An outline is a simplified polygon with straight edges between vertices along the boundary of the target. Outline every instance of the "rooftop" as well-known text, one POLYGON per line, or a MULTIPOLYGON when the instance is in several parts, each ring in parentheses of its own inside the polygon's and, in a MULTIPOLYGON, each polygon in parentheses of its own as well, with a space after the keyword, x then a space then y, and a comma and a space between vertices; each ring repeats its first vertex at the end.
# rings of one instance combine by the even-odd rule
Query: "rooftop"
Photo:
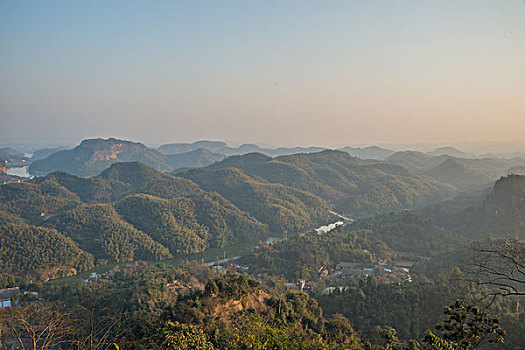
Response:
POLYGON ((15 287, 13 288, 1 289, 0 292, 0 300, 8 300, 20 292, 20 291, 19 287, 15 287))

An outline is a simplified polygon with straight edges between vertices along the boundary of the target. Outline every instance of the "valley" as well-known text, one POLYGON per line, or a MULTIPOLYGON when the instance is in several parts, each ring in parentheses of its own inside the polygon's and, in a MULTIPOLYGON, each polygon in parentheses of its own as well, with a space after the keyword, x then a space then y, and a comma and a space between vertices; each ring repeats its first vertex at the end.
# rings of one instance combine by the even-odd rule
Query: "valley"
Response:
MULTIPOLYGON (((207 153, 180 146, 183 157, 169 157, 191 165, 172 170, 156 163, 144 164, 135 155, 122 163, 119 155, 128 143, 111 139, 98 144, 96 151, 86 151, 84 142, 74 152, 83 152, 88 162, 58 168, 48 174, 0 185, 0 265, 4 276, 9 276, 2 286, 32 286, 52 300, 52 295, 65 297, 80 285, 82 289, 103 288, 105 298, 114 299, 118 293, 160 277, 160 271, 185 275, 189 269, 201 277, 168 278, 161 283, 162 302, 185 310, 184 297, 192 298, 215 283, 238 283, 235 276, 243 276, 262 287, 241 298, 262 313, 278 298, 310 297, 322 308, 328 317, 348 319, 359 333, 351 337, 357 342, 381 343, 381 326, 393 325, 401 339, 421 339, 438 319, 440 309, 470 288, 469 293, 490 293, 490 289, 450 281, 450 273, 468 273, 471 266, 459 251, 490 236, 523 238, 521 198, 525 187, 525 178, 518 175, 503 176, 484 189, 459 179, 477 178, 466 168, 478 163, 478 171, 484 171, 483 184, 509 164, 520 164, 521 160, 499 161, 498 168, 480 170, 486 160, 460 160, 450 157, 431 171, 419 170, 395 152, 384 160, 356 158, 344 151, 327 150, 271 157, 260 152, 214 158, 211 163, 191 163, 188 157, 199 159, 207 153), (422 310, 396 297, 404 294, 432 306, 432 317, 426 319, 422 310), (397 307, 410 308, 419 317, 412 319, 402 316, 397 307), (86 176, 87 164, 101 173, 86 176), (394 299, 393 305, 386 305, 381 297, 394 299), (373 310, 380 310, 385 319, 374 316, 373 310), (362 302, 376 305, 373 309, 363 308, 362 302), (440 297, 426 298, 443 288, 440 297)), ((209 298, 210 308, 199 312, 218 314, 214 308, 244 310, 236 296, 222 301, 209 298)), ((505 298, 496 304, 504 311, 506 328, 519 329, 516 318, 505 298)), ((56 157, 52 153, 38 162, 45 162, 56 157)), ((132 150, 147 150, 140 145, 132 144, 132 150)), ((123 305, 121 300, 113 302, 126 308, 139 306, 123 305)), ((444 155, 427 155, 426 160, 444 155)), ((197 312, 192 305, 186 312, 197 312)))

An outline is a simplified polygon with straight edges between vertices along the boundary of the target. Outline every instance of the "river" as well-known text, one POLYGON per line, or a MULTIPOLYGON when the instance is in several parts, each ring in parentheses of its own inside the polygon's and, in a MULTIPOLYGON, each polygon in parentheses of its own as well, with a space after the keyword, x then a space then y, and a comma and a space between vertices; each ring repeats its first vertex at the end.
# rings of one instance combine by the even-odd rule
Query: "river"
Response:
POLYGON ((8 167, 6 170, 7 174, 10 175, 22 177, 27 178, 32 178, 33 176, 29 174, 28 170, 28 166, 25 166, 21 167, 8 167))

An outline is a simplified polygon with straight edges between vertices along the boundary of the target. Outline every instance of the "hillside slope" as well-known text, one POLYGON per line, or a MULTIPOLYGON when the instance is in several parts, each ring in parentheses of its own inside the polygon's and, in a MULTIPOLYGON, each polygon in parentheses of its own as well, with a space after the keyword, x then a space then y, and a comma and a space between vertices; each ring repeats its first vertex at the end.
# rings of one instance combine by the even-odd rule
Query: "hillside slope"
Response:
POLYGON ((489 235, 499 237, 516 235, 522 239, 525 238, 525 176, 515 175, 511 175, 501 178, 495 183, 491 192, 486 195, 482 205, 468 208, 463 210, 455 208, 437 207, 430 207, 423 210, 421 214, 433 218, 437 225, 441 226, 457 234, 470 238, 483 238, 489 235))
MULTIPOLYGON (((499 177, 509 174, 509 168, 525 165, 525 158, 513 158, 509 159, 497 158, 468 158, 445 154, 433 153, 432 154, 413 151, 403 151, 397 152, 387 158, 387 161, 400 164, 416 172, 426 174, 440 181, 456 186, 461 190, 468 190, 483 184, 496 181, 499 177)), ((449 151, 459 156, 461 153, 449 151)))
POLYGON ((209 167, 212 170, 231 168, 237 168, 262 178, 272 183, 277 183, 311 192, 329 202, 339 210, 354 215, 366 215, 374 213, 378 210, 386 211, 411 207, 428 202, 440 200, 447 197, 454 191, 453 187, 441 183, 431 178, 413 172, 399 165, 369 160, 365 161, 357 159, 344 152, 338 151, 324 151, 319 153, 305 154, 299 154, 274 158, 255 153, 239 156, 230 157, 209 167))
POLYGON ((55 172, 44 177, 21 183, 14 183, 0 186, 0 224, 26 225, 31 224, 47 230, 52 229, 62 239, 71 239, 84 253, 94 256, 98 264, 111 261, 160 260, 176 256, 201 252, 209 248, 222 247, 242 242, 254 242, 267 237, 272 233, 293 232, 309 229, 326 219, 328 209, 325 203, 315 195, 279 184, 271 184, 262 179, 247 175, 239 170, 222 170, 211 176, 206 170, 199 179, 199 185, 190 179, 169 175, 137 162, 114 163, 98 176, 84 178, 61 172, 55 172))
POLYGON ((184 153, 175 154, 167 155, 166 157, 172 169, 189 168, 193 168, 204 167, 212 164, 225 158, 224 154, 217 153, 213 153, 206 149, 201 148, 184 153))
POLYGON ((441 182, 449 184, 462 189, 468 189, 475 188, 489 184, 494 180, 489 176, 472 169, 470 169, 456 160, 448 157, 444 162, 426 171, 425 174, 441 182))
POLYGON ((46 278, 57 274, 61 271, 65 271, 69 273, 76 273, 76 271, 83 271, 93 267, 93 256, 84 252, 71 240, 65 237, 55 230, 47 228, 31 226, 24 224, 8 224, 0 226, 0 270, 4 273, 12 273, 21 275, 30 274, 34 275, 39 274, 46 278))
POLYGON ((262 222, 268 224, 272 232, 281 233, 285 231, 296 232, 309 228, 327 215, 328 209, 325 202, 313 194, 279 184, 273 184, 249 175, 238 169, 219 169, 215 171, 197 169, 183 173, 182 176, 192 180, 205 190, 217 192, 241 209, 246 211, 262 222))
POLYGON ((126 161, 139 161, 161 171, 169 171, 171 168, 164 155, 139 143, 110 138, 108 139, 91 139, 82 141, 80 145, 70 150, 65 150, 54 153, 44 159, 33 162, 29 168, 29 172, 33 175, 43 175, 51 173, 58 170, 79 176, 90 176, 97 175, 112 164, 117 162, 126 161))

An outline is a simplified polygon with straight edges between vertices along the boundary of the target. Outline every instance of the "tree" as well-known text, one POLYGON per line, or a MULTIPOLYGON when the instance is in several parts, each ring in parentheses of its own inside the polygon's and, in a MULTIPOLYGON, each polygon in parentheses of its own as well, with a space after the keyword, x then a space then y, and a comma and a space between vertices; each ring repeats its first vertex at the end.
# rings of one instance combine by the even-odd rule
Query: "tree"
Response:
POLYGON ((139 348, 147 350, 151 349, 176 350, 214 350, 215 348, 211 342, 208 339, 202 328, 194 325, 182 324, 178 322, 173 322, 169 321, 162 328, 146 340, 139 348))
POLYGON ((494 297, 501 296, 510 296, 514 295, 521 296, 525 295, 525 244, 513 238, 507 238, 505 239, 491 239, 484 241, 474 243, 472 247, 472 255, 468 264, 468 271, 478 278, 474 281, 484 285, 495 288, 490 294, 494 297))
POLYGON ((76 311, 77 315, 76 320, 78 324, 76 339, 72 341, 79 350, 105 350, 114 349, 117 345, 118 341, 123 334, 122 323, 122 315, 120 311, 109 315, 101 315, 104 304, 109 302, 101 297, 101 292, 97 287, 90 288, 86 287, 80 294, 80 301, 77 305, 76 311))
POLYGON ((456 302, 445 309, 444 313, 448 318, 435 326, 436 329, 442 331, 442 337, 446 342, 450 342, 456 349, 467 350, 477 349, 482 342, 487 341, 490 343, 504 343, 505 331, 499 325, 499 319, 496 317, 491 317, 488 310, 482 310, 476 306, 472 305, 468 302, 457 300, 456 302))
POLYGON ((74 334, 74 329, 71 322, 71 314, 63 310, 56 305, 44 302, 37 302, 19 307, 8 308, 0 310, 0 327, 3 339, 11 337, 17 339, 19 348, 24 349, 38 350, 54 349, 69 341, 70 337, 74 334))
POLYGON ((351 324, 347 318, 340 314, 335 314, 331 319, 326 322, 325 327, 325 336, 326 340, 330 345, 335 344, 339 346, 344 346, 345 349, 357 349, 361 348, 361 343, 359 337, 353 328, 351 324))
POLYGON ((378 332, 381 336, 383 339, 384 344, 384 349, 387 350, 402 350, 403 348, 401 343, 398 338, 397 333, 397 332, 394 328, 388 327, 380 328, 382 327, 376 327, 378 328, 378 332))
POLYGON ((433 350, 455 350, 455 347, 449 342, 448 342, 435 334, 431 331, 428 331, 425 337, 424 342, 424 349, 433 350))

